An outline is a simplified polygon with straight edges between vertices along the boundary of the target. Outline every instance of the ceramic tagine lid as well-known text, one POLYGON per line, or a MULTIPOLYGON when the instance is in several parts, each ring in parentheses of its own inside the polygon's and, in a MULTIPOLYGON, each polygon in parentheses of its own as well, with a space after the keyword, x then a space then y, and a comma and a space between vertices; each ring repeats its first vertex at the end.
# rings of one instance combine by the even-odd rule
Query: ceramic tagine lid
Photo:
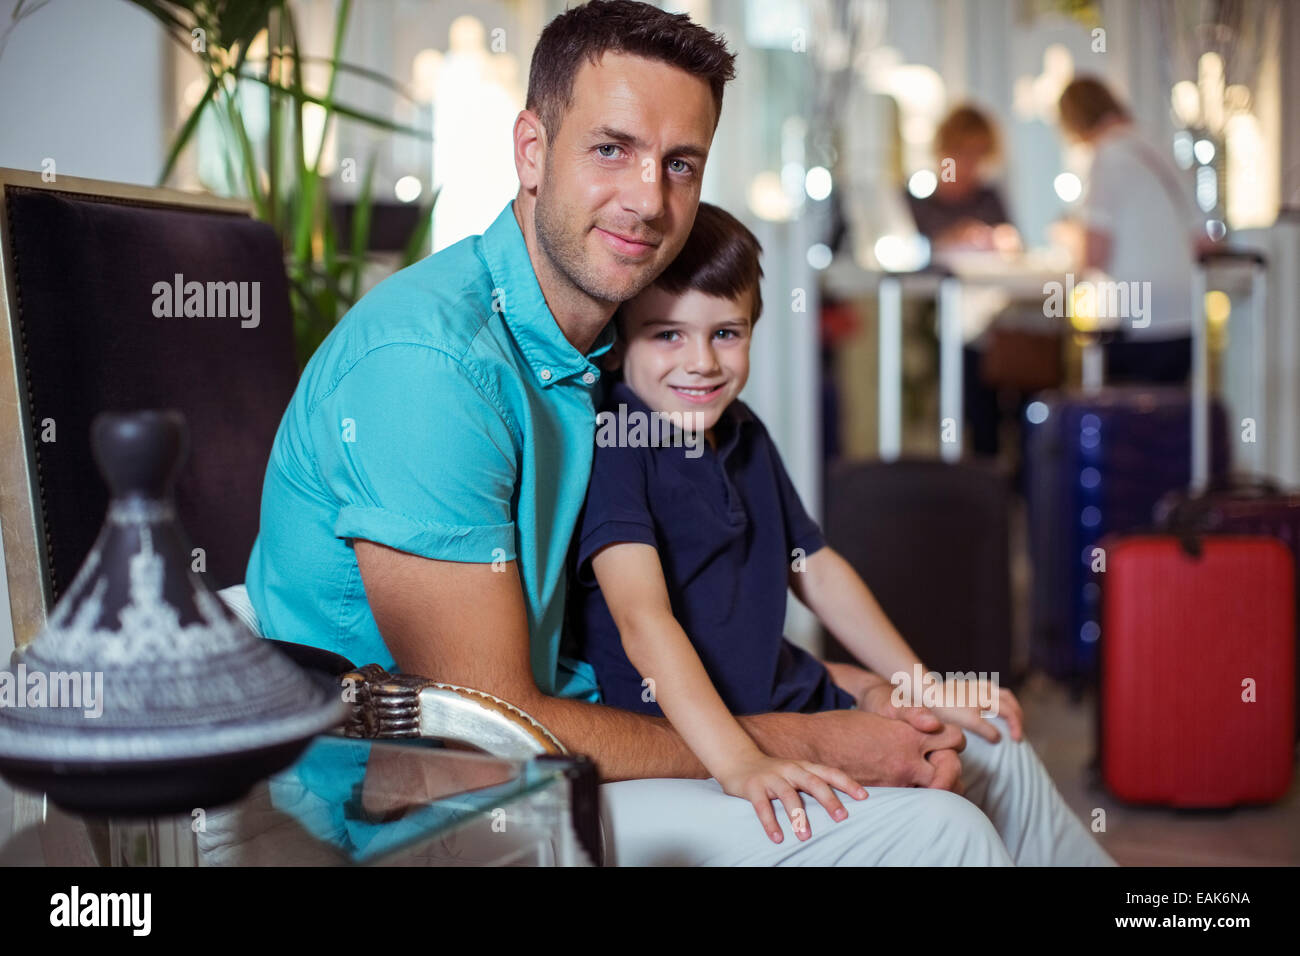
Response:
POLYGON ((293 762, 314 736, 339 724, 348 712, 341 693, 316 680, 238 620, 190 567, 190 545, 176 516, 171 487, 185 449, 185 422, 179 412, 145 412, 98 415, 92 428, 93 454, 112 492, 106 522, 78 574, 18 663, 0 674, 0 772, 16 786, 43 791, 69 810, 127 815, 184 812, 235 800, 258 780, 293 762))

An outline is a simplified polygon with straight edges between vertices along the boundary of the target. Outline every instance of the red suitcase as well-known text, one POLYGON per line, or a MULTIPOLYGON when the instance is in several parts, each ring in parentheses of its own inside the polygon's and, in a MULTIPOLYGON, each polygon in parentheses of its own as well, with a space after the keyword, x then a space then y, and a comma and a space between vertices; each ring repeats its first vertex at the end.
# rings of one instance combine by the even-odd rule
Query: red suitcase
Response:
POLYGON ((1101 768, 1105 786, 1124 801, 1179 807, 1218 807, 1269 802, 1280 798, 1289 788, 1294 757, 1295 657, 1295 570, 1291 552, 1277 539, 1260 536, 1205 536, 1190 544, 1200 555, 1188 554, 1189 543, 1167 535, 1138 535, 1108 541, 1101 652, 1101 768))
MULTIPOLYGON (((1198 534, 1185 526, 1176 534, 1141 534, 1104 540, 1106 567, 1102 575, 1101 673, 1098 736, 1103 781, 1121 800, 1178 807, 1220 807, 1274 801, 1288 790, 1294 759, 1296 561, 1284 542, 1268 535, 1198 534)), ((1208 487, 1209 356, 1204 311, 1198 307, 1193 313, 1192 492, 1197 497, 1208 487)), ((1256 268, 1253 301, 1256 322, 1262 314, 1262 258, 1229 254, 1212 258, 1243 258, 1256 268)), ((1193 303, 1204 300, 1204 274, 1198 271, 1193 303)), ((1255 335, 1252 342, 1260 349, 1263 336, 1255 335)))
MULTIPOLYGON (((1158 506, 1156 512, 1157 526, 1161 531, 1268 535, 1278 539, 1288 546, 1296 563, 1297 639, 1300 643, 1300 493, 1284 491, 1273 481, 1247 476, 1238 476, 1232 479, 1212 484, 1205 494, 1190 498, 1185 492, 1167 496, 1158 506)), ((1300 697, 1300 651, 1297 651, 1296 689, 1300 697)), ((1300 741, 1300 706, 1296 706, 1296 738, 1300 741)))

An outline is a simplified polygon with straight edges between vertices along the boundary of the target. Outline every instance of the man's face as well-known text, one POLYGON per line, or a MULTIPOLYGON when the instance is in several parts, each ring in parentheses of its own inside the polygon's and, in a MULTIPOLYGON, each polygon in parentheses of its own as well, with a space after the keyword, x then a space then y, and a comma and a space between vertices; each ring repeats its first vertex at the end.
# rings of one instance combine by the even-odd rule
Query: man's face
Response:
POLYGON ((668 64, 634 56, 605 53, 598 66, 584 61, 575 78, 572 102, 557 130, 546 130, 549 141, 544 174, 538 188, 535 222, 539 245, 558 270, 590 298, 607 303, 622 303, 646 287, 673 260, 684 244, 696 215, 704 167, 715 124, 715 109, 709 83, 668 64))
POLYGON ((693 413, 684 419, 690 430, 712 428, 728 405, 737 398, 748 378, 753 292, 748 292, 738 300, 719 298, 694 290, 675 295, 653 285, 623 306, 620 339, 613 352, 621 363, 625 383, 654 411, 693 413))

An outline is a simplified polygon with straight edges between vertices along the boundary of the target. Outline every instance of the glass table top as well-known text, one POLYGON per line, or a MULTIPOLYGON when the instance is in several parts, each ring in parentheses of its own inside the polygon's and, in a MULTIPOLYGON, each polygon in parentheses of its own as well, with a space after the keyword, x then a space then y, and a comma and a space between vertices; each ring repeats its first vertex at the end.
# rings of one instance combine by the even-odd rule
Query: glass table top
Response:
POLYGON ((574 837, 568 774, 571 764, 566 758, 502 759, 420 738, 372 740, 328 734, 317 737, 293 764, 258 783, 242 799, 218 808, 195 807, 188 816, 108 821, 77 817, 49 806, 32 825, 16 833, 0 849, 0 863, 55 865, 72 859, 51 859, 52 852, 67 853, 70 831, 80 829, 94 849, 81 854, 114 865, 483 865, 587 862, 574 837))

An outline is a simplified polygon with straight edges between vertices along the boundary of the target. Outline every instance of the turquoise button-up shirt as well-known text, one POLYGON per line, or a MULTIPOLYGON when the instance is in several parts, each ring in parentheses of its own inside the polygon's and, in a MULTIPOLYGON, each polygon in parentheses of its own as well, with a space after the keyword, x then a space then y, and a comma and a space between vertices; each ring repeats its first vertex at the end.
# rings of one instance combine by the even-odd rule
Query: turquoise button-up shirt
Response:
POLYGON ((611 325, 585 357, 563 336, 540 291, 511 202, 483 235, 468 238, 395 274, 367 294, 339 323, 308 363, 276 435, 264 483, 259 534, 251 554, 245 584, 266 636, 334 650, 358 664, 395 665, 368 605, 351 541, 360 538, 428 558, 464 562, 517 561, 526 601, 533 673, 540 690, 554 696, 599 700, 594 674, 587 664, 561 656, 567 552, 589 481, 594 443, 596 389, 602 372, 593 363, 613 342, 611 325))

